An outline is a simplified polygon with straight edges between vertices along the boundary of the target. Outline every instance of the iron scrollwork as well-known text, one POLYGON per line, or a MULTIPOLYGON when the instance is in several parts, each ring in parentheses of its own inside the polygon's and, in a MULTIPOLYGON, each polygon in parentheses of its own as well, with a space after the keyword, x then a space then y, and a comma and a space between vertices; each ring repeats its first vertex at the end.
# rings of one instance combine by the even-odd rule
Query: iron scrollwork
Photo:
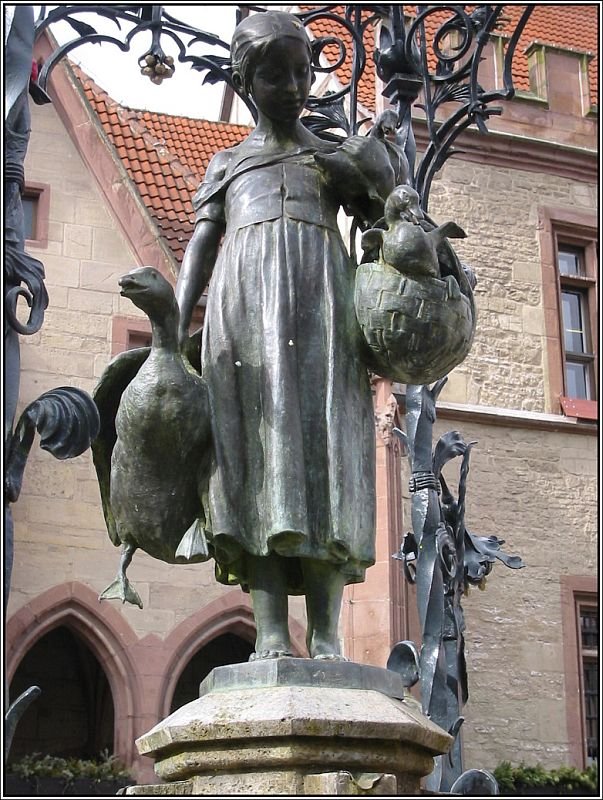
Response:
POLYGON ((416 5, 416 15, 405 14, 404 6, 396 5, 386 7, 380 32, 380 46, 374 55, 377 72, 385 83, 384 94, 398 111, 398 124, 401 137, 407 142, 407 154, 412 165, 416 153, 410 112, 414 104, 424 111, 429 143, 411 182, 420 195, 423 209, 427 212, 431 185, 435 175, 454 152, 453 144, 463 131, 474 124, 483 135, 487 133, 487 117, 502 114, 502 108, 489 106, 494 100, 511 100, 515 92, 512 73, 512 65, 518 42, 533 9, 532 4, 526 7, 505 49, 502 87, 486 90, 479 83, 479 68, 488 38, 505 24, 502 5, 479 5, 470 13, 466 13, 462 5, 416 5), (458 106, 448 117, 443 118, 443 106, 451 101, 458 106), (433 38, 428 42, 427 30, 435 27, 433 38), (435 69, 429 67, 435 60, 435 69), (420 93, 423 101, 417 103, 420 93))
MULTIPOLYGON (((24 161, 29 141, 30 125, 29 96, 38 104, 50 101, 45 92, 36 82, 32 59, 34 36, 33 9, 29 6, 16 6, 7 19, 5 103, 5 154, 4 305, 5 383, 4 440, 5 446, 4 507, 4 604, 8 602, 13 561, 14 531, 11 506, 18 499, 27 458, 37 429, 42 437, 42 446, 58 458, 74 457, 85 451, 99 431, 98 413, 90 396, 75 387, 63 387, 47 392, 29 405, 21 415, 14 431, 13 427, 19 396, 20 370, 20 335, 32 335, 42 328, 48 296, 44 283, 44 265, 25 251, 24 221, 22 195, 25 185, 24 161), (24 322, 19 315, 23 302, 28 308, 27 318, 24 322)), ((24 711, 40 692, 39 687, 31 687, 12 703, 6 714, 5 759, 8 755, 15 728, 24 711)))
MULTIPOLYGON (((416 676, 420 683, 423 712, 454 736, 454 743, 449 754, 436 758, 436 768, 427 780, 427 787, 434 790, 467 792, 474 784, 494 794, 495 782, 491 775, 482 770, 463 773, 459 733, 464 720, 460 713, 469 696, 464 644, 465 621, 461 601, 470 586, 483 587, 496 559, 515 570, 525 566, 520 556, 510 555, 501 550, 504 541, 495 536, 483 537, 470 533, 465 524, 465 506, 470 454, 475 442, 466 443, 460 433, 454 430, 442 436, 432 450, 433 426, 436 419, 436 400, 446 382, 445 377, 432 386, 406 386, 406 434, 397 428, 393 431, 404 441, 408 450, 411 469, 412 516, 413 532, 407 533, 395 558, 402 562, 407 580, 417 585, 417 600, 422 636, 422 646, 416 660, 416 676), (457 456, 461 458, 457 496, 452 493, 442 473, 444 466, 457 456)), ((398 672, 406 679, 413 674, 410 643, 404 642, 394 646, 388 667, 398 672)))
MULTIPOLYGON (((468 13, 462 5, 353 4, 342 6, 328 4, 295 13, 306 28, 326 21, 333 32, 326 36, 313 37, 313 69, 319 73, 335 73, 346 63, 351 79, 323 96, 309 96, 306 107, 310 113, 301 119, 316 134, 337 143, 359 131, 369 118, 358 119, 358 87, 371 61, 367 54, 367 31, 373 27, 378 33, 379 46, 374 50, 374 68, 384 84, 383 93, 396 113, 395 138, 409 165, 407 182, 418 190, 423 210, 427 211, 431 184, 437 172, 455 151, 453 145, 461 133, 474 124, 481 133, 487 133, 487 118, 502 112, 490 103, 514 97, 512 65, 517 45, 534 6, 527 4, 505 48, 501 86, 486 90, 479 83, 479 68, 489 37, 505 24, 504 5, 481 4, 468 13), (417 166, 412 110, 415 106, 423 111, 430 141, 417 166), (448 102, 457 107, 446 117, 442 109, 448 102)), ((126 4, 42 7, 35 25, 36 36, 57 22, 67 22, 77 35, 57 49, 43 66, 38 83, 45 90, 51 71, 62 58, 84 43, 108 43, 127 53, 138 34, 151 31, 151 46, 138 60, 141 71, 157 84, 172 76, 176 67, 173 56, 166 55, 162 42, 165 38, 177 45, 177 60, 204 75, 204 83, 225 82, 247 107, 255 121, 258 115, 252 101, 233 83, 228 43, 169 14, 162 5, 134 6, 126 4), (94 14, 115 22, 116 34, 101 33, 78 16, 94 14), (199 44, 222 48, 224 55, 194 53, 199 44), (122 22, 130 28, 122 32, 122 22)), ((239 5, 237 22, 243 13, 266 11, 263 6, 239 5)))

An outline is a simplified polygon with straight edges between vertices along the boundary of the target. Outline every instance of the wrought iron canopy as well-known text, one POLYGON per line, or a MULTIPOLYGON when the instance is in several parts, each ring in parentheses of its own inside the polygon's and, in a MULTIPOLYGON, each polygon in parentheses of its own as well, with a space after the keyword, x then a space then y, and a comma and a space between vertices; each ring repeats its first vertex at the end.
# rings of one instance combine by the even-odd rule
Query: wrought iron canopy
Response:
MULTIPOLYGON (((302 119, 317 135, 337 141, 356 133, 368 118, 359 118, 358 90, 367 70, 375 69, 383 84, 383 92, 396 114, 396 140, 405 151, 410 165, 410 179, 427 211, 431 182, 453 151, 458 135, 473 125, 486 134, 488 117, 502 113, 492 102, 511 99, 515 93, 512 65, 517 46, 534 5, 526 5, 514 30, 505 41, 501 86, 484 89, 479 81, 480 67, 489 38, 505 26, 504 5, 485 4, 471 7, 455 4, 327 4, 297 12, 298 19, 309 29, 313 45, 313 66, 317 73, 336 73, 341 87, 320 97, 310 96, 306 107, 310 113, 302 119), (425 119, 429 143, 417 164, 412 125, 413 106, 425 119), (368 30, 373 28, 378 45, 372 53, 367 53, 368 30), (341 82, 341 67, 346 64, 351 79, 341 82), (326 22, 330 35, 314 35, 314 30, 324 30, 326 22)), ((176 69, 175 59, 164 51, 167 40, 176 44, 178 61, 203 74, 203 83, 223 82, 244 101, 254 119, 258 116, 252 100, 233 83, 228 44, 214 34, 177 19, 162 5, 94 4, 72 5, 42 6, 34 27, 36 36, 58 22, 67 22, 74 31, 74 38, 59 46, 42 67, 37 84, 45 92, 50 74, 59 61, 84 43, 111 43, 126 53, 141 33, 151 32, 151 46, 137 59, 141 71, 157 84, 171 77, 176 69), (101 33, 87 21, 91 14, 113 21, 115 34, 101 33), (223 56, 202 52, 204 47, 221 48, 223 56)), ((265 6, 241 4, 237 7, 237 21, 251 12, 260 13, 266 10, 265 6)))

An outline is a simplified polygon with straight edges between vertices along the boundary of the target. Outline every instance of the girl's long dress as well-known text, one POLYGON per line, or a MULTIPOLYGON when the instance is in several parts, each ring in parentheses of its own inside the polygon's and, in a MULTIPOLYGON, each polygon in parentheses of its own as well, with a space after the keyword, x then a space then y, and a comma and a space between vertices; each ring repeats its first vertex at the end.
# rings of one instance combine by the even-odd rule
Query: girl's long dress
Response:
POLYGON ((374 417, 368 374, 358 355, 358 332, 353 305, 354 272, 336 224, 337 203, 327 190, 310 152, 269 159, 255 158, 231 170, 231 176, 217 193, 205 183, 196 197, 197 220, 224 214, 226 231, 208 292, 202 356, 203 374, 209 386, 215 454, 208 490, 208 533, 220 582, 247 584, 245 554, 282 556, 290 594, 304 592, 299 557, 331 561, 341 569, 348 582, 363 581, 365 570, 375 559, 374 417))

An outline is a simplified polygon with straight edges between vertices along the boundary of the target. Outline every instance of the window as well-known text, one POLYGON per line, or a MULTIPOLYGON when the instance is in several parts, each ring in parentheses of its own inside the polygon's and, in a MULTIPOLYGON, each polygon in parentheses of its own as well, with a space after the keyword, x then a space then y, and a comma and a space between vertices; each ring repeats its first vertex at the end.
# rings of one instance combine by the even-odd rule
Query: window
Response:
MULTIPOLYGON (((124 351, 151 345, 152 339, 151 325, 148 319, 141 317, 131 317, 116 315, 112 319, 111 352, 112 357, 124 351)), ((203 318, 203 308, 198 306, 194 309, 191 327, 191 332, 197 331, 202 326, 203 318)))
POLYGON ((597 244, 597 221, 595 215, 572 210, 542 207, 539 211, 543 282, 543 295, 546 331, 546 340, 551 411, 582 419, 597 419, 597 399, 598 395, 597 376, 597 283, 598 267, 597 244))
POLYGON ((559 277, 562 316, 565 388, 565 396, 572 398, 591 400, 595 399, 594 382, 594 356, 592 352, 590 314, 588 293, 594 281, 587 278, 585 264, 586 256, 585 249, 558 242, 557 258, 559 277))
POLYGON ((147 333, 139 331, 128 331, 128 335, 126 347, 127 350, 151 346, 152 340, 151 332, 147 333))
POLYGON ((143 318, 133 318, 118 316, 113 317, 112 334, 112 357, 127 350, 151 345, 151 326, 149 321, 143 318))
POLYGON ((35 195, 26 195, 22 197, 22 203, 24 218, 24 238, 28 240, 36 239, 36 229, 38 209, 38 199, 39 195, 35 195))
POLYGON ((562 576, 561 581, 562 617, 564 645, 564 661, 568 742, 572 766, 585 768, 598 760, 599 734, 599 687, 598 662, 599 616, 596 577, 562 576))
POLYGON ((28 244, 46 248, 48 241, 49 195, 49 186, 45 184, 28 183, 22 193, 22 205, 24 217, 24 238, 28 244))
POLYGON ((598 642, 599 636, 598 613, 596 606, 578 602, 578 609, 580 621, 580 643, 582 674, 582 693, 584 720, 584 735, 587 766, 597 761, 598 742, 599 697, 598 686, 598 642))

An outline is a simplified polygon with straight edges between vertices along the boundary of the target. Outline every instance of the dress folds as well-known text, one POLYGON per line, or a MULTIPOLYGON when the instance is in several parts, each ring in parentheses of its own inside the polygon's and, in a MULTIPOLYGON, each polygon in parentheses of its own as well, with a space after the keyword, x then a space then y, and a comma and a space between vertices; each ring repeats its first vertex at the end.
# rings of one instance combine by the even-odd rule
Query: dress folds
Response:
POLYGON ((375 492, 374 482, 375 442, 372 399, 367 371, 359 357, 359 333, 353 306, 354 271, 336 223, 338 205, 308 149, 272 157, 236 160, 236 147, 223 181, 202 185, 194 200, 197 218, 223 219, 226 231, 209 287, 203 339, 202 367, 209 389, 215 450, 207 498, 208 538, 216 561, 218 581, 247 585, 246 554, 265 556, 272 552, 283 558, 289 594, 304 593, 300 557, 332 561, 344 574, 347 582, 363 581, 365 569, 374 562, 375 492))

